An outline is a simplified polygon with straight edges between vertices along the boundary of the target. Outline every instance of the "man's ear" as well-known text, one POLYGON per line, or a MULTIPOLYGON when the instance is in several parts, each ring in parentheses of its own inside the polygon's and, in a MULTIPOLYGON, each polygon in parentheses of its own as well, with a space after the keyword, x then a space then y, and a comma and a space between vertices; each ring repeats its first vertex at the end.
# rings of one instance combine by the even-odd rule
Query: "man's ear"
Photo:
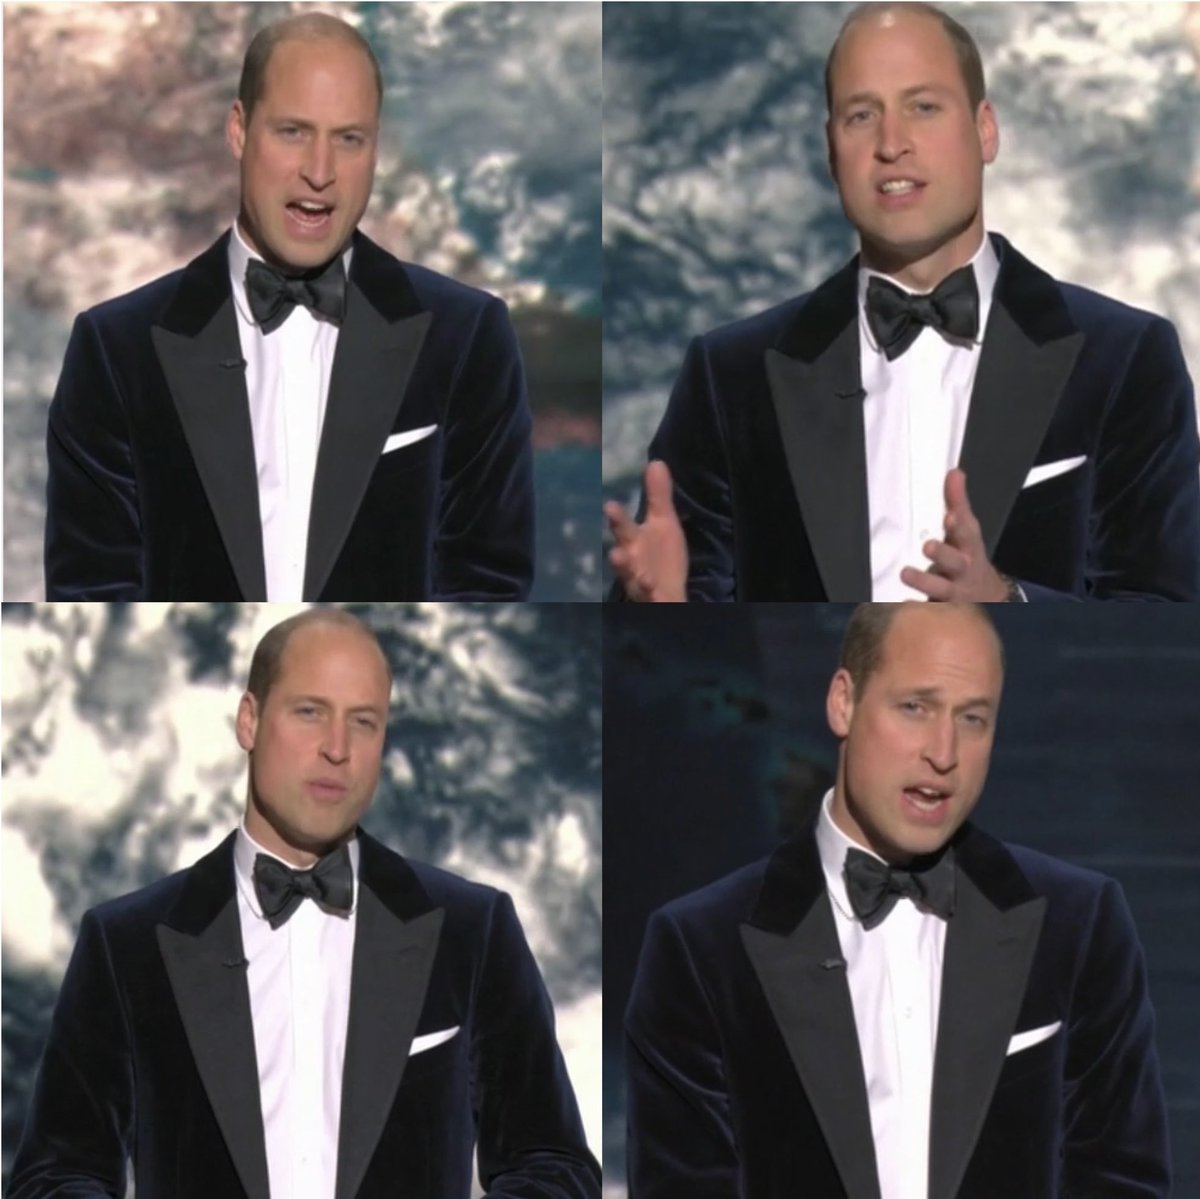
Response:
POLYGON ((848 736, 854 709, 854 686, 852 677, 846 669, 840 667, 832 677, 827 695, 826 710, 828 723, 831 730, 840 740, 848 736))
POLYGON ((252 751, 255 744, 259 714, 257 699, 249 692, 245 692, 240 699, 235 721, 236 735, 239 746, 246 752, 252 751))
POLYGON ((989 100, 982 100, 976 112, 976 124, 981 146, 982 158, 985 165, 989 165, 994 162, 998 154, 1000 143, 1000 133, 994 107, 989 100))
POLYGON ((246 118, 244 108, 240 100, 235 100, 227 118, 226 127, 226 141, 235 159, 240 162, 244 153, 246 134, 246 118))

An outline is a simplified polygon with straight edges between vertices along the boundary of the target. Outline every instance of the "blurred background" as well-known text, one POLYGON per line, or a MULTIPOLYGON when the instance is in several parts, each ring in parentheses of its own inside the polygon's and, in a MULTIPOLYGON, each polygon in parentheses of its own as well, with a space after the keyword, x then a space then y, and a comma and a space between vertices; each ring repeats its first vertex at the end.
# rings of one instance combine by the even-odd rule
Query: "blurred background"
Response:
MULTIPOLYGON (((7 604, 0 624, 3 786, 2 883, 3 1172, 5 1183, 24 1123, 26 1104, 59 986, 84 910, 190 865, 236 827, 245 803, 245 755, 236 744, 233 721, 254 646, 268 628, 306 605, 228 604, 7 604)), ((376 630, 396 675, 380 785, 363 827, 393 849, 509 892, 555 1003, 559 1036, 594 1151, 601 1145, 600 623, 595 605, 347 604, 376 630)))
MULTIPOLYGON (((825 722, 825 696, 851 606, 830 604, 622 605, 604 606, 604 792, 606 909, 604 927, 604 1111, 606 1199, 624 1196, 624 1085, 622 1021, 647 916, 657 907, 762 857, 813 816, 836 771, 836 742, 825 722)), ((1196 817, 1200 766, 1200 609, 1198 605, 991 605, 1007 654, 1007 675, 988 783, 977 811, 977 823, 992 834, 1115 877, 1125 891, 1146 956, 1172 1137, 1176 1196, 1200 1196, 1200 960, 1194 931, 1200 927, 1200 821, 1196 817)))
MULTIPOLYGON (((824 59, 851 4, 606 3, 604 7, 604 387, 603 464, 605 497, 635 502, 648 447, 690 338, 808 291, 846 262, 858 249, 826 167, 824 59)), ((1167 316, 1177 326, 1194 380, 1200 365, 1200 3, 946 3, 979 44, 1001 131, 1001 151, 984 185, 987 224, 1051 274, 1167 316)))
POLYGON ((332 12, 360 28, 380 60, 384 79, 383 134, 375 191, 361 228, 393 253, 497 294, 509 304, 526 362, 534 419, 538 534, 535 600, 587 600, 599 598, 600 396, 601 9, 599 3, 5 3, 4 21, 4 598, 41 599, 46 413, 75 314, 187 263, 228 228, 237 212, 238 175, 223 137, 246 46, 260 26, 309 8, 332 12))

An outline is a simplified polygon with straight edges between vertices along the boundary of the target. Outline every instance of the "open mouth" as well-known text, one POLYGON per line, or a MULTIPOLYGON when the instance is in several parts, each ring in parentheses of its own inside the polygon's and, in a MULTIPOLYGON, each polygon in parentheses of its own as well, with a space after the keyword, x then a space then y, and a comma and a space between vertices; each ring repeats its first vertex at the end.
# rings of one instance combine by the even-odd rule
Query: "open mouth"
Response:
POLYGON ((310 201, 294 201, 287 204, 287 210, 292 220, 303 229, 317 231, 324 229, 330 222, 334 206, 310 201))
POLYGON ((949 799, 949 793, 939 789, 929 787, 919 786, 905 789, 903 793, 906 800, 919 811, 929 813, 937 812, 949 799))

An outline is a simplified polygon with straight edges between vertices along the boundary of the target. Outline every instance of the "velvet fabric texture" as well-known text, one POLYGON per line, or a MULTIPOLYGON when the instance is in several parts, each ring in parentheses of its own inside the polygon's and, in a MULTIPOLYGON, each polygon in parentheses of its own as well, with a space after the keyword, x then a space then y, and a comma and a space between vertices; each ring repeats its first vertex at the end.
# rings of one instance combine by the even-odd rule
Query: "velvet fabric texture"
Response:
MULTIPOLYGON (((955 839, 958 907, 947 928, 931 1110, 929 1199, 1063 1199, 1167 1199, 1171 1183, 1166 1118, 1142 953, 1124 897, 1114 881, 1023 848, 1005 846, 967 824, 955 839), (1012 1036, 1058 1023, 1053 1036, 1009 1053, 1012 1036)), ((655 913, 648 926, 626 1018, 627 1043, 630 1199, 792 1199, 801 1194, 830 1199, 879 1199, 866 1089, 846 974, 812 830, 771 856, 655 913)))
MULTIPOLYGON (((555 1039, 552 1007, 507 895, 399 857, 361 833, 360 883, 345 1064, 335 1199, 469 1199, 475 1141, 487 1195, 531 1199, 600 1199, 600 1170, 587 1148, 570 1084, 555 1039), (460 1026, 458 1034, 409 1058, 413 1038, 460 1026)), ((62 989, 8 1190, 9 1199, 124 1195, 127 1156, 133 1160, 137 1199, 268 1199, 268 1175, 248 991, 236 899, 231 837, 192 868, 87 913, 62 989)))
MULTIPOLYGON (((959 465, 967 472, 969 495, 994 566, 1021 583, 1030 600, 1101 599, 1194 600, 1200 597, 1200 457, 1193 394, 1177 335, 1170 323, 1079 287, 1058 283, 993 234, 1001 266, 978 369, 959 465), (1083 465, 1027 487, 1023 485, 1032 467, 1084 456, 1083 465)), ((871 598, 870 548, 855 259, 817 290, 692 341, 649 454, 668 463, 689 548, 689 599, 862 602, 871 598)))
MULTIPOLYGON (((526 598, 533 576, 532 426, 519 347, 502 300, 393 257, 356 232, 343 322, 339 334, 315 475, 303 600, 510 600, 526 598), (434 434, 384 454, 388 436, 436 424, 434 434)), ((187 267, 78 316, 49 415, 45 565, 47 598, 98 600, 266 600, 265 573, 249 402, 228 269, 228 233, 187 267)))

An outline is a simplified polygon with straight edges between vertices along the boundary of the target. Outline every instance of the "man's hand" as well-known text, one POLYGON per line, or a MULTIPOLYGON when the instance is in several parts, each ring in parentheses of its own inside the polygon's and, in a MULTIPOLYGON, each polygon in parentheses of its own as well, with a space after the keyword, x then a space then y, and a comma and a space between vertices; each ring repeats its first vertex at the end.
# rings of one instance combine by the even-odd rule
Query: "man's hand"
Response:
POLYGON ((965 473, 956 467, 947 473, 944 490, 946 510, 944 521, 945 541, 927 541, 921 549, 933 564, 927 571, 905 566, 900 576, 902 582, 924 594, 930 601, 977 602, 1002 602, 1008 599, 1008 584, 988 560, 979 523, 971 508, 967 494, 965 473))
POLYGON ((685 602, 688 567, 687 545, 682 527, 673 504, 673 482, 666 464, 658 460, 648 463, 644 477, 646 504, 645 517, 640 524, 632 518, 622 505, 611 501, 603 507, 616 543, 609 555, 609 560, 628 599, 638 602, 685 602))

